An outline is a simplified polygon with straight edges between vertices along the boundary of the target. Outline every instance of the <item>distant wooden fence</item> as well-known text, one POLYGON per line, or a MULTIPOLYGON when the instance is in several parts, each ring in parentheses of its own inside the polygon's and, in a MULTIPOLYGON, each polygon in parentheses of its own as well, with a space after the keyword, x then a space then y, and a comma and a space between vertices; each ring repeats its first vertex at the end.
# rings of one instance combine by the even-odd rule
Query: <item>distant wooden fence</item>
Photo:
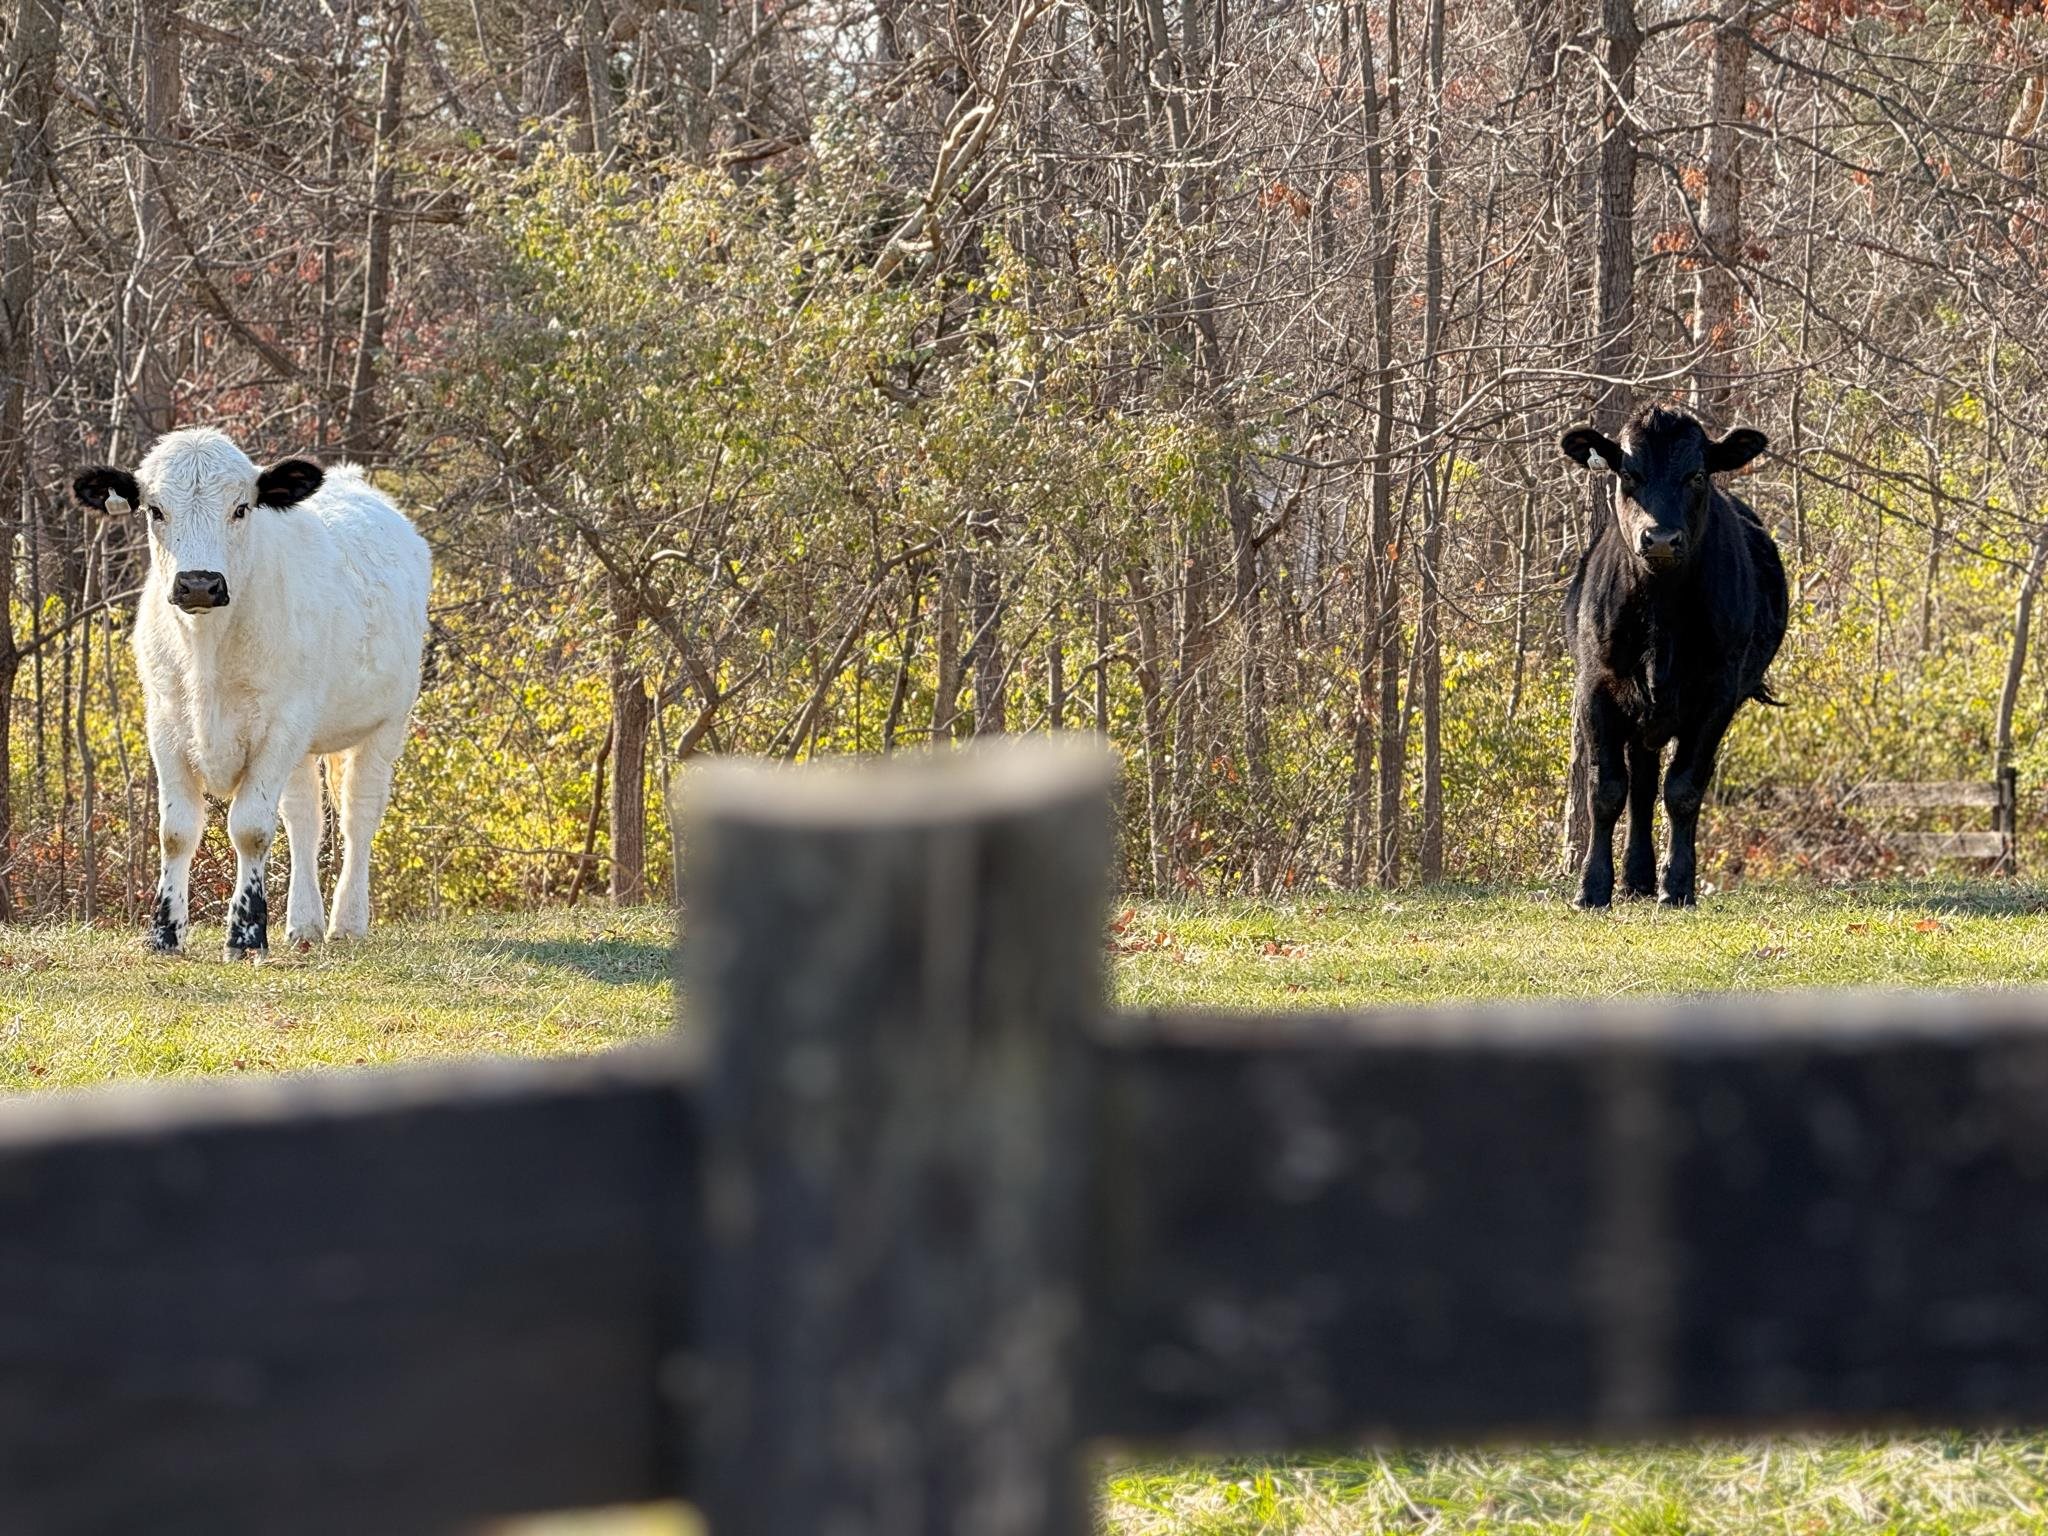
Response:
POLYGON ((1996 779, 1985 781, 1866 783, 1832 791, 1820 786, 1769 786, 1716 794, 1719 803, 1744 810, 1753 809, 1799 817, 1826 811, 1852 816, 1875 812, 1990 810, 1991 830, 1926 831, 1864 826, 1867 835, 1904 856, 1921 860, 1970 859, 1990 861, 2001 874, 2018 872, 2018 795, 2016 770, 2008 766, 1996 779))
POLYGON ((14 1099, 0 1106, 0 1531, 15 1533, 446 1532, 501 1513, 688 1496, 718 1532, 1072 1536, 1086 1528, 1085 1446, 1105 1442, 1197 1452, 1528 1435, 1630 1437, 1820 1424, 2033 1424, 2048 1419, 2048 997, 1852 995, 1412 1010, 1344 1016, 1106 1015, 1102 1008, 1111 775, 1094 752, 1037 745, 955 764, 843 773, 708 772, 688 790, 685 1027, 669 1042, 592 1059, 468 1064, 14 1099))

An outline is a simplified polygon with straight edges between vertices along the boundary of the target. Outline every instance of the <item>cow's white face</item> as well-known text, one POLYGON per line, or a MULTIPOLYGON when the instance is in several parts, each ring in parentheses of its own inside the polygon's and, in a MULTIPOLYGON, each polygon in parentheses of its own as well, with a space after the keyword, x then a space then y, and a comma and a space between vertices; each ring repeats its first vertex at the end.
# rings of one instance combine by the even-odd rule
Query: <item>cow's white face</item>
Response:
POLYGON ((73 483, 80 502, 115 515, 132 509, 143 518, 149 535, 152 568, 164 600, 189 615, 202 615, 230 606, 252 568, 251 544, 260 536, 260 520, 283 512, 317 490, 324 476, 317 464, 290 458, 261 471, 227 438, 210 428, 171 433, 154 445, 135 475, 108 466, 84 471, 73 483))
POLYGON ((150 539, 152 565, 159 571, 166 600, 186 613, 197 614, 228 606, 235 592, 242 589, 247 563, 243 556, 247 520, 256 494, 253 480, 193 486, 142 481, 143 510, 150 539))

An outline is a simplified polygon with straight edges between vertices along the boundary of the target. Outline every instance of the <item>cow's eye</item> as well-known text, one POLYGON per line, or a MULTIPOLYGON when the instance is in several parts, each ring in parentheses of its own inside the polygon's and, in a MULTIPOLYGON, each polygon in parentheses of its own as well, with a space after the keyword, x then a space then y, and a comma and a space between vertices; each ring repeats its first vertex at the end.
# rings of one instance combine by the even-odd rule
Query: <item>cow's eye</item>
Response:
POLYGON ((240 520, 246 517, 249 510, 248 503, 239 504, 235 507, 232 515, 235 520, 240 520))
POLYGON ((1624 493, 1632 496, 1641 488, 1642 482, 1640 476, 1632 472, 1624 470, 1618 473, 1617 478, 1624 493))
POLYGON ((151 504, 149 510, 152 521, 157 522, 165 522, 165 513, 161 506, 156 504, 151 504))
POLYGON ((1687 484, 1692 488, 1697 489, 1704 486, 1708 480, 1704 470, 1695 470, 1688 475, 1687 484))

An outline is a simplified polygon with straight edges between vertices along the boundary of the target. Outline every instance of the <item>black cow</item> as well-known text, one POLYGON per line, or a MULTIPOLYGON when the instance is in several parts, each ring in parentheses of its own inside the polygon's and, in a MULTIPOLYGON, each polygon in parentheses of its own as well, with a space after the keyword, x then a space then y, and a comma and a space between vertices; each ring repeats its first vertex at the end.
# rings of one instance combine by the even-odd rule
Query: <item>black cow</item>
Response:
POLYGON ((1741 468, 1767 447, 1765 434, 1745 427, 1715 441, 1690 412, 1652 405, 1627 422, 1618 444, 1588 426, 1569 431, 1560 442, 1565 454, 1580 464, 1612 471, 1610 517, 1601 516, 1568 592, 1565 614, 1567 644, 1577 665, 1576 714, 1585 750, 1592 827, 1575 906, 1600 908, 1610 902, 1614 885, 1613 830, 1625 802, 1630 810, 1623 879, 1626 894, 1647 897, 1656 890, 1656 854, 1652 822, 1664 747, 1676 743, 1663 793, 1672 835, 1658 900, 1676 906, 1695 902, 1695 826, 1720 743, 1737 709, 1748 698, 1775 705, 1763 679, 1784 635, 1789 607, 1786 580, 1777 546, 1749 506, 1714 483, 1711 476, 1741 468))

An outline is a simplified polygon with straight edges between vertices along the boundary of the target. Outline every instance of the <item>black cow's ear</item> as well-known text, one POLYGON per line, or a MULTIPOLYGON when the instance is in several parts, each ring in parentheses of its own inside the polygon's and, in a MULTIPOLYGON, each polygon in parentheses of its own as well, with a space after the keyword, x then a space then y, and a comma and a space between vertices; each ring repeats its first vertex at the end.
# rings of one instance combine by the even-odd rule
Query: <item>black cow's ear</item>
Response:
POLYGON ((259 505, 282 509, 297 504, 318 490, 324 479, 324 473, 319 465, 305 459, 285 459, 261 471, 257 479, 257 500, 259 505))
POLYGON ((1718 441, 1708 443, 1706 453, 1706 466, 1711 473, 1729 472, 1743 467, 1768 448, 1768 437, 1758 429, 1740 428, 1731 431, 1718 441))
POLYGON ((1622 452, 1613 441, 1592 427, 1579 427, 1565 433, 1560 441, 1560 447, 1566 456, 1583 466, 1614 470, 1619 468, 1623 460, 1622 452))
POLYGON ((97 511, 106 512, 110 497, 117 498, 132 508, 140 502, 139 484, 131 473, 111 466, 95 466, 79 471, 71 482, 75 497, 82 504, 97 511))

